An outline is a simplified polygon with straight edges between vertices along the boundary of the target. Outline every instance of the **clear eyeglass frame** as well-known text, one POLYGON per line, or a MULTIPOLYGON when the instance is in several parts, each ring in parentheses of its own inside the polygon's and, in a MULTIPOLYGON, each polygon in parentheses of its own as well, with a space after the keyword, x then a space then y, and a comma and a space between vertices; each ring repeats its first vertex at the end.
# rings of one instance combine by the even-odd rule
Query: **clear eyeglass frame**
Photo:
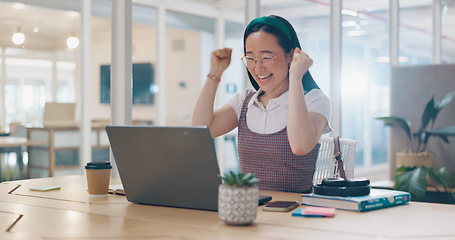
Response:
POLYGON ((275 55, 276 56, 268 56, 266 55, 258 58, 254 58, 246 56, 246 55, 241 58, 242 61, 244 65, 248 68, 253 68, 256 66, 257 62, 261 63, 263 67, 268 67, 272 66, 275 58, 284 53, 283 51, 283 53, 275 55))

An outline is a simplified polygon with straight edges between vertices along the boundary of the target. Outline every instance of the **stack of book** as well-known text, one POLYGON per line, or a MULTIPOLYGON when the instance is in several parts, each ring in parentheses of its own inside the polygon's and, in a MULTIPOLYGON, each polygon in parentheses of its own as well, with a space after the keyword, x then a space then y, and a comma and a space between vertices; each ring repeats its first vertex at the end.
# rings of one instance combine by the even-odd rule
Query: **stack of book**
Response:
POLYGON ((357 211, 361 212, 379 209, 394 206, 407 204, 410 200, 410 194, 407 192, 393 190, 383 189, 376 189, 372 188, 369 195, 352 197, 348 197, 330 196, 322 195, 311 193, 302 195, 302 204, 306 205, 324 207, 330 207, 345 210, 357 211))

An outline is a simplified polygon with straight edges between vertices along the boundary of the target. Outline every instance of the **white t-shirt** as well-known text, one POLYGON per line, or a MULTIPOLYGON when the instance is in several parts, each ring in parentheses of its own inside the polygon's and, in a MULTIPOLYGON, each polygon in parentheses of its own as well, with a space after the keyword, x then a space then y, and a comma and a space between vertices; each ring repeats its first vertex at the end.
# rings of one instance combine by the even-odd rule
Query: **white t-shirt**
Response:
MULTIPOLYGON (((246 118, 249 129, 254 132, 262 134, 268 134, 278 132, 287 126, 287 119, 289 96, 289 91, 287 91, 277 98, 271 99, 266 109, 257 98, 261 90, 257 91, 248 87, 245 91, 238 93, 226 103, 233 108, 239 120, 243 102, 250 92, 255 92, 248 105, 248 110, 246 118)), ((330 124, 332 108, 331 100, 319 89, 314 89, 305 94, 305 101, 309 112, 315 112, 321 114, 326 118, 328 123, 323 132, 323 134, 332 131, 330 124)))

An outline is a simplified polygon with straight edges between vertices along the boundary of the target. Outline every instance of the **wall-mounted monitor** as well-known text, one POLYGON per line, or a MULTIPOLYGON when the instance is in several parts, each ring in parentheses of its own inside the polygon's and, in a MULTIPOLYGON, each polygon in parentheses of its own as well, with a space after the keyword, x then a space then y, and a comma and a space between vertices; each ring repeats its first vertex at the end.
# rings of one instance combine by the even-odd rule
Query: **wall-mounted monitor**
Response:
MULTIPOLYGON (((151 63, 134 63, 132 66, 132 100, 133 104, 153 104, 154 100, 154 72, 151 63)), ((110 78, 111 72, 110 65, 100 65, 100 102, 104 104, 110 104, 110 78)))

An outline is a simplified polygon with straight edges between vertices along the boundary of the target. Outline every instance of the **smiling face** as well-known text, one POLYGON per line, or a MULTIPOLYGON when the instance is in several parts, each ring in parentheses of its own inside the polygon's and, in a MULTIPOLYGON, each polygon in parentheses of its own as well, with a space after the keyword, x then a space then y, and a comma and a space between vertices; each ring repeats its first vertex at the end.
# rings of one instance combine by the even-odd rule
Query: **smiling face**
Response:
POLYGON ((288 75, 288 65, 291 61, 291 53, 285 53, 282 47, 278 44, 277 37, 274 35, 261 30, 253 33, 248 36, 245 43, 246 56, 256 59, 259 59, 266 57, 273 57, 272 65, 271 63, 270 66, 265 66, 258 60, 254 67, 248 67, 249 71, 261 89, 272 98, 280 96, 283 93, 288 90, 289 86, 288 75))

